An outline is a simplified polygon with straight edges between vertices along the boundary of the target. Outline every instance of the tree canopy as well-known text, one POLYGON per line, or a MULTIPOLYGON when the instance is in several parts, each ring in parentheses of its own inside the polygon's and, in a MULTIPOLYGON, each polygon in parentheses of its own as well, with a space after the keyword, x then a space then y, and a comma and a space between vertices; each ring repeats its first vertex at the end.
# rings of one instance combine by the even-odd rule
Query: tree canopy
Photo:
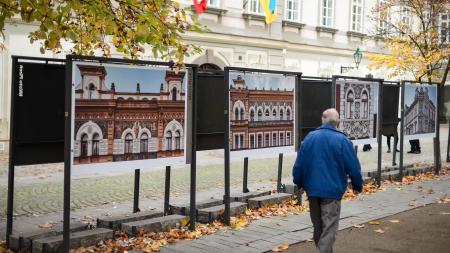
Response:
POLYGON ((188 31, 194 31, 201 32, 205 30, 196 19, 195 14, 189 14, 188 10, 181 8, 177 1, 169 0, 1 0, 0 5, 0 30, 3 36, 6 22, 13 22, 19 21, 36 24, 37 28, 29 34, 30 43, 36 42, 41 43, 40 52, 44 53, 47 49, 57 53, 63 51, 63 41, 69 42, 71 52, 80 55, 92 55, 101 54, 109 57, 113 51, 125 54, 132 58, 136 58, 144 54, 150 54, 145 50, 151 50, 154 57, 168 61, 172 60, 179 64, 184 63, 184 57, 201 50, 197 46, 184 42, 181 36, 188 31))
POLYGON ((448 74, 450 62, 450 50, 449 43, 450 37, 448 24, 442 24, 441 19, 442 15, 450 15, 449 8, 450 0, 385 0, 378 3, 372 12, 372 18, 377 25, 375 36, 384 40, 385 45, 390 52, 389 54, 376 54, 368 57, 372 62, 371 67, 378 69, 385 66, 389 71, 391 77, 398 77, 407 74, 412 74, 416 80, 421 81, 445 83, 448 74))

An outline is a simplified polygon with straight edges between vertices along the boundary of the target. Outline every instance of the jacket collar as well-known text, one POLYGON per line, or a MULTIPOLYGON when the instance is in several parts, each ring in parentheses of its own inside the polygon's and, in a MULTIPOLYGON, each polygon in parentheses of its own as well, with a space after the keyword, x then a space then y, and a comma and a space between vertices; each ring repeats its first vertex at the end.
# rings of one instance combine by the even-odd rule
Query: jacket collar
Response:
POLYGON ((346 133, 344 133, 332 125, 328 123, 327 123, 325 124, 324 124, 321 126, 317 128, 317 130, 324 129, 330 130, 333 131, 344 134, 346 133))

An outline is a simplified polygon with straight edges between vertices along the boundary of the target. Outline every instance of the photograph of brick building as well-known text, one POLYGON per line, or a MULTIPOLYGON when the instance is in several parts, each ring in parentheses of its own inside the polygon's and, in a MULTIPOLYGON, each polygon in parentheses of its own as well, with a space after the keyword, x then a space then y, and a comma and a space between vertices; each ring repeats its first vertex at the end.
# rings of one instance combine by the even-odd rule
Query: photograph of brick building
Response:
POLYGON ((114 64, 96 64, 81 62, 75 62, 73 66, 73 77, 75 98, 73 135, 74 143, 74 164, 85 164, 175 157, 184 156, 185 142, 185 72, 176 73, 168 69, 118 65, 114 64))
POLYGON ((353 140, 366 139, 371 139, 376 138, 376 127, 378 108, 378 84, 370 82, 360 81, 338 80, 336 82, 336 108, 340 115, 340 120, 339 129, 348 135, 348 137, 353 140))
POLYGON ((230 150, 240 150, 265 148, 287 146, 292 146, 294 141, 294 123, 295 107, 294 96, 295 78, 292 76, 278 76, 232 72, 230 74, 229 99, 230 121, 230 150))
POLYGON ((436 129, 436 110, 437 94, 437 90, 436 86, 431 86, 405 85, 404 126, 404 131, 405 135, 427 134, 431 133, 435 133, 436 129))

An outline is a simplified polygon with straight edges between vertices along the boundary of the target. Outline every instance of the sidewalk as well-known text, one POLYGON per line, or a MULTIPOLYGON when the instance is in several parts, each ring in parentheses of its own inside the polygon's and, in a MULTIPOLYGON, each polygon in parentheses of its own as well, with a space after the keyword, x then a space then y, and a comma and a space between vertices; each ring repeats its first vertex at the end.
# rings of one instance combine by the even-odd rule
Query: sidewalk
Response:
MULTIPOLYGON (((202 252, 269 252, 273 249, 283 244, 287 244, 292 245, 312 238, 312 226, 308 212, 297 215, 289 215, 285 217, 273 217, 252 222, 243 230, 223 230, 209 236, 205 236, 193 241, 181 241, 161 248, 161 253, 166 253, 183 252, 187 253, 202 252)), ((393 185, 387 186, 385 191, 378 192, 372 195, 361 195, 357 200, 343 201, 340 224, 339 228, 344 229, 373 220, 377 220, 382 218, 413 209, 435 203, 440 199, 450 196, 450 176, 446 175, 438 180, 434 180, 415 183, 411 185, 401 187, 393 185)))
MULTIPOLYGON (((433 204, 425 207, 421 207, 385 218, 380 221, 380 225, 376 225, 364 224, 364 228, 350 228, 338 232, 337 239, 334 245, 334 252, 340 253, 379 252, 399 252, 420 253, 427 252, 431 253, 438 252, 448 252, 450 248, 450 221, 449 217, 450 211, 450 202, 443 204, 433 204), (385 233, 378 233, 374 231, 380 229, 385 233)), ((316 249, 314 243, 310 242, 306 242, 290 246, 284 253, 316 253, 316 249)))

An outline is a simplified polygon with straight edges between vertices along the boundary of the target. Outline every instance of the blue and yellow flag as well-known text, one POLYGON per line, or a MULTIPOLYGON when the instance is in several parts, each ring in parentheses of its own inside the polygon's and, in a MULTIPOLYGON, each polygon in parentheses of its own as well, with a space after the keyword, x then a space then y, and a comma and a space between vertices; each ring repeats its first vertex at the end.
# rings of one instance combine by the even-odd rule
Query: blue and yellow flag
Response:
POLYGON ((276 0, 260 0, 260 2, 266 15, 266 23, 269 24, 276 20, 277 14, 277 5, 276 0))

